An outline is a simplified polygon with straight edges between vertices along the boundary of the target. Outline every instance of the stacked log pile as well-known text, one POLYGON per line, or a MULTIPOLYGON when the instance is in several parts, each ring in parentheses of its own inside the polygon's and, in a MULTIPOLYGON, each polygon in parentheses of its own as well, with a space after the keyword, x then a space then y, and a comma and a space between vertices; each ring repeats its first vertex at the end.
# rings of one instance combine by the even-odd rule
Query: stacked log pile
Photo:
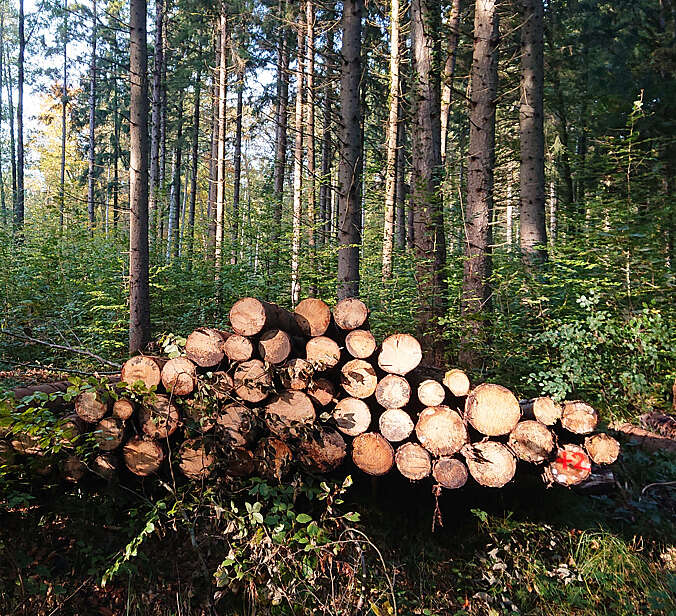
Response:
MULTIPOLYGON (((188 479, 201 480, 211 475, 240 477, 254 474, 279 480, 294 466, 325 474, 350 461, 365 474, 379 476, 395 471, 414 482, 427 479, 448 490, 462 487, 471 478, 483 487, 501 487, 512 481, 520 465, 537 468, 545 483, 575 486, 587 480, 594 465, 612 464, 619 455, 619 443, 606 434, 597 433, 598 413, 582 400, 558 404, 546 396, 520 402, 508 388, 487 382, 473 387, 463 370, 423 366, 423 350, 415 336, 395 332, 379 344, 369 329, 367 306, 354 297, 340 302, 331 310, 325 302, 311 297, 300 302, 293 312, 250 296, 237 301, 230 310, 230 330, 202 327, 188 335, 183 353, 174 357, 134 356, 123 365, 120 382, 104 389, 83 392, 74 400, 73 413, 65 418, 66 434, 94 433, 99 455, 86 465, 73 455, 66 461, 65 476, 76 482, 89 469, 108 479, 121 470, 142 477, 178 468, 188 479)), ((11 446, 23 455, 40 454, 40 446, 29 436, 13 435, 11 446)))

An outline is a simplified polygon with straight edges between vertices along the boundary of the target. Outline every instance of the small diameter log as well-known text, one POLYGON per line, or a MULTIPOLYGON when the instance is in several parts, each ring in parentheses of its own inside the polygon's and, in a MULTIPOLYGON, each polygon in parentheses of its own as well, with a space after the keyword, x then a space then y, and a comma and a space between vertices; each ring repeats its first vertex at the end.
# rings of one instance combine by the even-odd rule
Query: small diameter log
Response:
POLYGON ((371 414, 368 406, 363 400, 355 398, 346 398, 339 401, 336 405, 333 412, 333 417, 339 430, 343 433, 349 436, 356 436, 364 432, 368 429, 371 422, 371 414))
POLYGON ((341 465, 346 455, 346 444, 344 439, 340 433, 330 428, 325 427, 321 427, 317 430, 314 430, 302 440, 299 447, 300 451, 300 461, 302 465, 309 469, 317 471, 321 473, 327 473, 336 469, 341 465))
POLYGON ((222 347, 225 354, 231 361, 239 362, 246 361, 252 358, 254 351, 253 342, 244 336, 227 332, 221 332, 224 339, 223 347, 222 347))
POLYGON ((225 474, 231 477, 247 477, 252 475, 255 470, 255 461, 253 453, 247 449, 235 448, 228 453, 225 459, 224 470, 225 474))
POLYGON ((157 471, 160 467, 164 459, 164 453, 161 446, 156 441, 141 437, 134 437, 127 442, 123 447, 123 456, 126 467, 133 473, 139 476, 147 476, 157 471))
POLYGON ((420 383, 417 389, 417 396, 420 403, 427 407, 439 406, 439 405, 443 404, 446 394, 443 385, 434 379, 427 379, 420 383))
POLYGON ((462 487, 466 484, 468 477, 468 471, 466 465, 461 461, 457 459, 449 457, 442 457, 434 462, 432 473, 435 480, 443 487, 449 489, 458 489, 462 487))
POLYGON ((584 443, 584 447, 592 461, 597 464, 613 464, 617 459, 620 452, 620 445, 618 441, 605 433, 599 433, 585 438, 584 443))
POLYGON ((341 370, 341 384, 344 390, 352 397, 364 399, 369 397, 375 392, 378 382, 375 369, 372 365, 364 360, 359 359, 355 359, 346 363, 341 370))
POLYGON ((164 395, 156 395, 154 401, 149 401, 139 409, 139 419, 143 432, 152 438, 160 439, 164 439, 174 433, 178 427, 180 417, 178 409, 168 397, 164 395))
POLYGON ((294 314, 277 305, 250 297, 239 299, 230 310, 230 322, 235 333, 245 336, 255 336, 266 330, 273 329, 281 329, 293 336, 299 336, 303 335, 302 331, 296 321, 294 314))
POLYGON ((414 427, 413 421, 408 413, 402 409, 389 409, 382 413, 379 419, 379 429, 381 434, 390 442, 399 442, 408 438, 413 431, 414 427))
POLYGON ((195 364, 186 357, 177 357, 167 361, 161 372, 161 380, 167 392, 180 396, 186 396, 193 392, 196 385, 197 376, 195 364))
POLYGON ((101 451, 111 451, 118 448, 122 443, 124 436, 124 423, 115 417, 109 417, 101 420, 95 427, 94 437, 101 451))
POLYGON ((117 458, 110 454, 104 453, 105 454, 100 454, 93 460, 91 468, 94 473, 109 481, 114 478, 118 470, 118 463, 117 458))
POLYGON ((304 392, 288 390, 274 398, 265 408, 266 422, 271 432, 280 437, 304 435, 316 419, 315 409, 311 399, 304 392))
POLYGON ((223 347, 224 343, 224 337, 222 331, 212 328, 198 328, 189 335, 186 341, 185 351, 187 358, 202 368, 206 368, 215 367, 223 361, 225 354, 223 347))
POLYGON ((77 483, 83 478, 87 471, 87 467, 80 459, 73 455, 69 455, 64 461, 61 469, 63 477, 66 481, 73 483, 77 483))
POLYGON ((340 346, 332 339, 326 336, 319 336, 310 339, 306 344, 306 360, 311 363, 316 370, 321 371, 331 369, 339 363, 341 356, 340 346))
POLYGON ((155 387, 161 382, 161 370, 166 360, 167 359, 140 355, 131 358, 124 363, 121 370, 121 381, 130 385, 138 381, 142 381, 147 389, 155 387))
POLYGON ((291 339, 287 333, 278 329, 273 329, 267 331, 262 334, 258 343, 259 354, 263 361, 272 364, 280 364, 287 360, 291 352, 292 348, 291 339))
POLYGON ((521 417, 521 412, 518 400, 508 389, 500 385, 484 383, 478 386, 467 396, 465 403, 465 419, 477 430, 486 436, 496 436, 508 434, 515 428, 521 417))
POLYGON ((306 392, 317 406, 326 406, 334 401, 336 392, 333 382, 325 378, 319 378, 317 379, 313 379, 308 386, 306 392))
POLYGON ((86 391, 79 394, 75 399, 74 405, 77 415, 84 421, 88 423, 96 423, 105 416, 108 410, 108 404, 103 394, 95 391, 86 391))
POLYGON ((499 488, 507 484, 514 476, 516 469, 516 459, 513 453, 503 444, 493 441, 485 441, 463 447, 462 453, 466 460, 469 472, 474 479, 482 486, 499 488))
POLYGON ((261 360, 250 360, 238 365, 234 373, 234 378, 235 394, 241 399, 249 402, 256 403, 261 401, 268 397, 269 390, 272 386, 272 377, 261 360))
POLYGON ((431 469, 431 458, 429 453, 421 446, 415 443, 405 443, 398 448, 395 455, 395 462, 398 469, 403 476, 412 480, 419 480, 429 476, 431 469))
POLYGON ((446 372, 443 379, 444 386, 456 397, 460 397, 468 395, 470 391, 470 381, 465 372, 459 369, 451 369, 446 372))
POLYGON ((466 427, 459 414, 446 406, 441 405, 434 407, 428 407, 421 412, 415 427, 417 437, 422 446, 436 456, 449 456, 459 452, 468 441, 468 435, 466 427))
POLYGON ((562 407, 549 397, 539 397, 528 400, 524 400, 519 402, 523 415, 526 419, 534 419, 547 426, 553 426, 561 419, 562 413, 562 407))
POLYGON ((546 467, 544 472, 543 477, 548 484, 556 483, 566 486, 572 486, 580 484, 590 476, 591 472, 591 462, 587 454, 581 447, 571 444, 567 444, 557 450, 557 458, 546 467))
POLYGON ((113 416, 123 421, 127 420, 133 415, 134 411, 134 404, 129 400, 124 398, 120 398, 114 402, 113 406, 112 411, 113 416))
POLYGON ((201 432, 208 432, 214 427, 216 420, 214 406, 207 400, 198 397, 198 398, 187 399, 183 401, 183 407, 186 416, 196 424, 196 428, 201 432))
POLYGON ((582 401, 564 401, 562 410, 561 423, 562 427, 572 433, 580 435, 589 434, 596 429, 598 422, 598 415, 594 408, 582 401))
POLYGON ((205 478, 210 474, 215 460, 214 456, 208 452, 202 439, 192 439, 186 441, 181 445, 178 456, 179 460, 178 466, 185 476, 194 480, 205 478))
POLYGON ((260 440, 254 454, 255 464, 257 475, 269 480, 281 481, 288 471, 293 459, 292 451, 285 442, 277 438, 269 437, 260 440))
POLYGON ((224 406, 220 413, 216 418, 216 430, 220 439, 228 445, 232 447, 243 447, 252 442, 254 429, 254 417, 252 411, 241 404, 234 403, 224 406))
POLYGON ((316 298, 308 298, 301 301, 296 307, 294 312, 296 321, 305 336, 310 337, 321 336, 325 334, 331 322, 331 311, 327 304, 321 300, 316 298))
POLYGON ((345 339, 345 347, 349 354, 355 358, 362 359, 368 359, 373 355, 376 349, 377 345, 375 338, 370 331, 361 329, 356 329, 349 332, 345 339))
POLYGON ((361 327, 366 323, 368 316, 368 308, 362 301, 356 298, 346 298, 337 303, 333 310, 334 321, 339 328, 345 330, 353 330, 361 327))
POLYGON ((291 359, 286 365, 282 371, 280 377, 282 384, 285 388, 299 391, 304 390, 308 387, 312 378, 314 371, 311 363, 302 359, 291 359))
POLYGON ((539 464, 546 461, 550 456, 554 448, 554 440, 552 432, 543 424, 534 420, 520 421, 510 434, 508 443, 510 447, 519 459, 530 463, 539 464))
POLYGON ((368 474, 374 476, 381 476, 387 474, 391 469, 394 463, 394 451, 391 445, 384 437, 379 434, 373 433, 364 433, 359 435, 353 440, 352 453, 352 458, 354 463, 359 469, 368 474))
POLYGON ((398 375, 389 374, 378 382, 375 392, 375 396, 378 403, 386 409, 402 408, 409 403, 411 395, 411 388, 408 382, 405 378, 398 375))
POLYGON ((420 344, 416 338, 408 334, 400 334, 402 333, 389 336, 383 341, 378 359, 378 364, 382 370, 389 373, 403 376, 417 367, 420 363, 422 359, 422 350, 420 344))

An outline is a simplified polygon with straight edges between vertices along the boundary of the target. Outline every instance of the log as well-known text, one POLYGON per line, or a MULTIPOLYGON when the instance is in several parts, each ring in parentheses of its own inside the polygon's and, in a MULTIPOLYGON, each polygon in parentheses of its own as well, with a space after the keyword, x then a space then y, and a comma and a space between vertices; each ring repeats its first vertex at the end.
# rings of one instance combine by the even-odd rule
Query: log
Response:
POLYGON ((554 448, 554 438, 552 432, 543 424, 538 421, 532 420, 520 421, 510 434, 508 442, 509 446, 519 459, 530 463, 539 464, 544 462, 549 459, 554 448))
POLYGON ((403 476, 411 480, 419 480, 429 476, 431 469, 431 457, 427 450, 418 444, 409 442, 402 445, 397 449, 395 456, 395 462, 398 469, 403 476))
POLYGON ((369 359, 374 353, 377 346, 376 339, 370 331, 362 329, 354 329, 348 333, 345 339, 345 347, 347 351, 352 357, 360 359, 369 359))
POLYGON ((394 463, 394 451, 390 443, 382 436, 376 433, 363 433, 354 438, 352 445, 352 458, 354 463, 359 469, 368 474, 374 476, 381 476, 387 474, 391 469, 394 463))
POLYGON ((277 438, 271 437, 261 439, 258 444, 254 455, 256 471, 256 473, 265 479, 280 482, 287 473, 293 460, 292 451, 285 442, 277 438))
POLYGON ((591 462, 586 452, 579 446, 572 444, 565 444, 563 447, 558 449, 556 459, 549 464, 545 469, 543 476, 548 485, 555 483, 566 486, 572 486, 580 484, 590 476, 591 472, 591 462))
POLYGON ((247 449, 239 448, 235 448, 229 451, 225 459, 225 474, 231 477, 250 477, 255 471, 255 461, 253 453, 247 449))
POLYGON ((241 399, 248 402, 257 403, 266 399, 273 384, 271 374, 266 368, 262 361, 253 359, 242 363, 238 365, 234 373, 234 393, 241 399))
POLYGON ((420 344, 416 338, 408 334, 399 333, 389 336, 383 341, 378 359, 378 364, 382 370, 389 373, 403 376, 417 367, 420 363, 422 359, 422 350, 420 344))
POLYGON ((211 368, 219 365, 223 360, 225 356, 224 347, 223 349, 225 339, 223 333, 218 329, 202 327, 195 330, 188 336, 185 347, 186 357, 199 366, 203 368, 211 368))
POLYGON ((582 401, 564 401, 562 410, 561 423, 563 428, 574 434, 581 435, 589 434, 596 429, 598 422, 598 415, 594 408, 582 401))
MULTIPOLYGON (((59 382, 43 383, 35 385, 18 387, 11 390, 14 399, 18 404, 25 398, 34 396, 37 392, 48 395, 65 393, 72 384, 70 381, 57 381, 59 382)), ((56 400, 46 403, 46 408, 55 408, 63 405, 62 397, 56 400)))
POLYGON ((258 348, 260 356, 265 362, 273 364, 280 364, 287 360, 291 352, 292 348, 291 339, 287 333, 278 329, 274 329, 264 332, 261 336, 258 343, 258 348))
POLYGON ((167 361, 161 372, 161 379, 166 391, 178 396, 186 396, 193 392, 196 385, 197 376, 195 364, 186 357, 177 357, 167 361))
POLYGON ((390 442, 399 442, 408 438, 413 433, 414 425, 413 421, 408 413, 402 409, 388 409, 380 415, 379 422, 379 429, 381 434, 390 442))
POLYGON ((651 431, 646 430, 628 423, 624 423, 617 425, 612 425, 613 428, 629 437, 630 441, 649 451, 660 451, 672 453, 676 453, 676 441, 668 437, 663 436, 651 431))
POLYGON ((305 434, 312 425, 316 417, 315 409, 311 399, 304 393, 300 391, 289 390, 283 392, 265 406, 265 416, 268 427, 273 434, 282 438, 299 436, 305 434))
POLYGON ((156 472, 160 467, 164 459, 164 453, 161 446, 156 441, 142 437, 134 437, 127 442, 123 447, 123 456, 126 467, 134 474, 144 477, 156 472))
POLYGON ((428 407, 438 406, 443 404, 446 394, 443 385, 434 379, 426 379, 419 384, 417 390, 417 395, 418 399, 423 406, 428 407))
POLYGON ((299 451, 301 464, 308 469, 315 470, 321 473, 327 473, 333 471, 341 465, 346 455, 346 444, 344 439, 339 432, 328 427, 320 427, 311 432, 300 442, 299 451))
POLYGON ((513 453, 503 444, 493 441, 485 441, 465 446, 462 451, 470 474, 481 486, 501 488, 514 478, 516 468, 516 459, 513 453))
POLYGON ((324 378, 319 378, 317 379, 313 379, 308 386, 306 392, 317 406, 327 406, 335 400, 335 386, 331 380, 324 378))
POLYGON ((183 399, 183 407, 186 417, 194 422, 201 433, 210 431, 214 426, 216 422, 215 410, 209 402, 203 398, 199 398, 183 399))
POLYGON ((157 394, 154 401, 148 401, 139 410, 139 420, 142 429, 145 434, 152 438, 159 439, 165 439, 175 432, 179 425, 180 416, 177 408, 170 400, 168 396, 157 394))
POLYGON ((202 439, 191 439, 183 442, 179 450, 178 456, 179 460, 178 465, 183 474, 190 479, 199 480, 208 477, 214 465, 215 459, 212 453, 208 452, 205 444, 202 439))
POLYGON ((229 373, 225 371, 215 371, 208 383, 210 388, 217 399, 221 401, 234 399, 235 387, 235 382, 233 376, 229 373))
POLYGON ((254 437, 255 421, 253 413, 249 408, 237 403, 233 403, 223 407, 221 411, 216 417, 215 421, 216 425, 216 431, 220 439, 226 443, 229 447, 244 447, 252 442, 254 437))
POLYGON ((354 359, 346 363, 341 370, 341 384, 343 388, 349 396, 362 399, 370 397, 375 391, 378 383, 378 379, 374 367, 369 363, 364 360, 358 359, 354 359))
POLYGON ((297 358, 289 361, 285 366, 280 375, 282 384, 285 388, 300 391, 304 390, 309 386, 314 372, 312 364, 306 360, 297 358))
POLYGON ((331 311, 327 304, 321 300, 316 298, 308 298, 301 301, 296 307, 294 312, 296 321, 305 336, 310 337, 323 336, 327 331, 331 322, 331 311))
POLYGON ((443 383, 455 397, 462 397, 468 395, 470 391, 470 381, 465 372, 459 369, 450 369, 444 374, 443 383))
POLYGON ((449 457, 442 457, 434 462, 432 473, 435 480, 443 487, 449 489, 458 489, 462 487, 466 484, 468 477, 468 471, 466 465, 461 461, 457 459, 449 457))
POLYGON ((600 433, 586 437, 584 441, 584 448, 593 462, 597 464, 613 464, 617 459, 620 452, 620 446, 618 441, 605 433, 600 433))
POLYGON ((393 374, 389 374, 378 382, 375 391, 375 396, 378 403, 383 407, 387 409, 401 408, 405 406, 409 403, 411 395, 411 388, 407 380, 403 377, 393 374))
POLYGON ((223 351, 228 359, 234 362, 238 362, 247 361, 252 358, 254 351, 253 343, 246 337, 239 334, 235 334, 228 332, 220 332, 224 339, 223 346, 223 351))
POLYGON ((561 419, 562 413, 562 406, 555 402, 549 397, 539 397, 528 400, 523 400, 519 402, 522 412, 524 418, 529 419, 534 419, 547 426, 553 426, 561 419))
POLYGON ((246 297, 236 301, 229 312, 230 322, 235 333, 245 336, 254 336, 270 329, 281 329, 293 336, 302 336, 303 334, 295 318, 294 314, 279 306, 251 297, 246 297))
POLYGON ((74 407, 77 414, 82 420, 88 423, 96 423, 105 416, 108 410, 108 405, 107 396, 103 393, 89 390, 82 392, 75 398, 74 407))
POLYGON ((643 428, 654 431, 664 436, 674 439, 676 439, 676 417, 656 412, 651 412, 640 415, 639 420, 643 428))
POLYGON ((132 401, 124 398, 120 398, 113 403, 112 413, 114 417, 118 418, 122 421, 126 421, 133 415, 134 411, 134 405, 132 401))
POLYGON ((119 466, 117 459, 114 455, 108 453, 104 453, 96 456, 91 465, 92 471, 96 474, 109 481, 113 479, 116 476, 119 466))
POLYGON ((75 483, 79 482, 85 475, 87 471, 87 468, 83 461, 74 455, 69 455, 64 461, 61 468, 63 477, 67 482, 75 483))
POLYGON ((315 370, 322 371, 330 369, 336 366, 339 362, 341 357, 341 353, 339 345, 331 338, 324 336, 319 336, 310 339, 306 344, 306 358, 308 362, 312 364, 315 370))
POLYGON ((448 407, 444 405, 425 408, 420 414, 415 427, 417 437, 422 446, 436 456, 449 456, 459 452, 468 441, 468 435, 466 427, 460 415, 448 407))
POLYGON ((478 386, 467 396, 465 403, 465 419, 479 432, 488 436, 496 436, 508 434, 515 428, 521 417, 521 412, 518 400, 508 389, 500 385, 484 383, 478 386))
POLYGON ((21 454, 28 455, 45 455, 39 439, 26 433, 13 433, 10 440, 10 444, 14 450, 21 454))
POLYGON ((371 414, 368 406, 363 400, 351 397, 340 400, 336 405, 333 411, 333 417, 339 430, 343 433, 349 436, 356 436, 364 432, 369 428, 371 421, 371 414))
POLYGON ((146 388, 150 389, 159 385, 161 381, 161 370, 164 364, 167 360, 163 358, 139 355, 128 359, 123 365, 121 371, 121 381, 131 386, 138 381, 142 381, 146 388))
POLYGON ((333 311, 334 320, 337 326, 343 330, 354 330, 358 328, 362 328, 367 321, 369 311, 365 303, 356 298, 347 298, 338 302, 333 311))
POLYGON ((122 443, 124 436, 124 423, 115 417, 109 417, 101 420, 96 426, 94 437, 100 450, 105 451, 111 451, 118 448, 122 443))
POLYGON ((76 414, 70 414, 61 420, 58 425, 59 435, 58 442, 64 446, 70 446, 74 445, 81 434, 86 431, 86 423, 76 414))

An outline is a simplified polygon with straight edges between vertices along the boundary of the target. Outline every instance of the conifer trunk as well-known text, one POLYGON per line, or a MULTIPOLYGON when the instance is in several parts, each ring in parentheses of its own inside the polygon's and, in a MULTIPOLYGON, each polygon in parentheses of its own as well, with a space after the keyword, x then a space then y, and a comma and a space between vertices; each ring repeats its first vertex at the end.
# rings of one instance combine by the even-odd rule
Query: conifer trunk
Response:
POLYGON ((150 179, 149 214, 153 227, 157 227, 159 222, 158 201, 159 179, 160 118, 161 110, 162 67, 164 62, 163 37, 164 9, 164 0, 155 0, 155 30, 152 99, 152 126, 150 156, 150 179))
POLYGON ((453 0, 448 24, 449 32, 447 56, 443 71, 442 84, 441 119, 441 155, 442 165, 445 164, 446 158, 448 125, 452 99, 452 90, 455 72, 459 35, 461 0, 453 0))
MULTIPOLYGON (((63 64, 62 69, 63 73, 63 81, 61 119, 61 150, 60 173, 59 212, 59 226, 62 231, 64 222, 65 198, 65 169, 66 163, 67 105, 68 101, 67 80, 67 51, 68 29, 68 11, 67 0, 64 0, 64 28, 62 54, 63 56, 63 64)), ((0 48, 3 46, 0 41, 0 48)))
POLYGON ((93 0, 92 7, 93 19, 91 41, 91 50, 89 96, 89 139, 88 162, 88 194, 87 198, 89 223, 90 231, 94 230, 96 219, 94 193, 95 153, 96 91, 97 63, 96 55, 97 43, 97 1, 93 0))
POLYGON ((228 60, 227 56, 228 46, 228 17, 226 13, 225 2, 221 7, 220 23, 219 67, 218 76, 218 119, 217 142, 217 169, 215 226, 216 230, 215 243, 215 259, 217 275, 223 265, 222 256, 224 235, 225 197, 225 144, 226 128, 227 70, 228 60))
POLYGON ((19 23, 18 25, 19 39, 18 75, 17 130, 17 196, 14 211, 14 218, 15 232, 20 236, 23 230, 25 212, 24 201, 24 142, 23 109, 24 71, 25 42, 24 23, 24 0, 19 0, 19 23))
POLYGON ((242 124, 243 102, 244 76, 244 70, 242 66, 238 71, 237 76, 237 96, 236 119, 236 128, 233 165, 234 167, 233 190, 232 218, 231 225, 231 258, 230 263, 234 266, 237 262, 239 240, 239 217, 241 185, 242 143, 242 124))

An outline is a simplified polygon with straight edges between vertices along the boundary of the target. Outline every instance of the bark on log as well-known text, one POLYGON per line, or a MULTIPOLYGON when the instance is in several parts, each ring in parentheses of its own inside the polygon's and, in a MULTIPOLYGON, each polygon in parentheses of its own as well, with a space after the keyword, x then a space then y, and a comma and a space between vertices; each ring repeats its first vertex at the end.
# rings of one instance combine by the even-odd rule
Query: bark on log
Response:
POLYGON ((228 359, 234 362, 240 362, 247 361, 252 358, 254 351, 253 343, 247 337, 237 334, 226 332, 221 332, 224 339, 223 346, 223 350, 228 359))
POLYGON ((229 314, 232 327, 235 332, 244 336, 255 336, 268 329, 281 329, 293 336, 302 336, 303 334, 295 319, 294 314, 277 305, 250 297, 239 299, 232 307, 229 314))
POLYGON ((436 456, 450 456, 458 452, 468 441, 468 435, 466 427, 460 415, 445 405, 425 408, 420 414, 415 429, 419 442, 429 451, 436 456))
POLYGON ((114 417, 116 417, 122 421, 126 421, 133 415, 134 411, 134 404, 129 400, 124 398, 120 398, 113 403, 112 413, 114 417))
POLYGON ((366 305, 360 300, 356 298, 347 298, 338 302, 333 311, 334 320, 337 326, 343 330, 354 330, 358 328, 362 328, 367 321, 369 311, 366 305))
POLYGON ((235 403, 224 406, 215 419, 216 427, 216 431, 220 440, 230 447, 244 447, 253 441, 254 431, 255 426, 254 421, 254 415, 250 409, 240 404, 235 403))
POLYGON ((557 450, 557 458, 546 467, 544 472, 543 477, 548 484, 556 483, 566 486, 572 486, 580 484, 590 476, 591 472, 591 462, 586 452, 579 446, 572 444, 567 444, 557 450))
POLYGON ((257 403, 262 401, 267 398, 272 385, 272 377, 261 360, 249 360, 238 365, 234 373, 234 392, 240 398, 248 402, 257 403))
POLYGON ((368 359, 373 355, 376 349, 377 345, 375 338, 370 331, 362 329, 354 329, 348 333, 345 339, 345 348, 352 357, 359 359, 368 359))
POLYGON ((126 467, 133 473, 139 476, 147 476, 157 471, 160 467, 164 459, 164 453, 161 446, 155 441, 147 438, 139 437, 134 437, 127 442, 123 447, 123 455, 126 467))
POLYGON ((96 423, 104 417, 108 410, 108 403, 106 395, 95 391, 86 391, 81 393, 75 398, 74 405, 77 415, 84 421, 88 423, 96 423))
POLYGON ((296 437, 306 434, 316 417, 315 409, 311 399, 304 392, 290 390, 282 393, 265 406, 265 412, 266 422, 271 432, 281 438, 296 437))
POLYGON ((362 399, 370 397, 375 392, 378 382, 374 367, 369 363, 364 360, 355 359, 346 363, 341 370, 341 385, 348 395, 353 397, 362 399))
POLYGON ((152 438, 159 439, 165 439, 176 431, 179 425, 180 416, 177 408, 166 395, 156 395, 154 401, 149 401, 139 409, 139 420, 142 429, 145 434, 152 438))
POLYGON ((376 399, 379 404, 386 409, 402 408, 409 403, 411 395, 411 387, 406 379, 398 375, 390 374, 379 381, 376 387, 375 394, 376 399))
POLYGON ((287 333, 278 329, 274 329, 264 332, 261 336, 258 343, 258 348, 261 359, 266 362, 273 364, 280 364, 287 360, 291 352, 292 348, 291 339, 287 333))
POLYGON ((399 442, 408 438, 414 430, 414 424, 409 414, 404 409, 389 409, 382 413, 379 419, 379 429, 381 434, 390 442, 399 442))
POLYGON ((301 301, 296 307, 294 312, 296 321, 303 334, 308 337, 312 337, 323 336, 327 331, 331 322, 331 311, 327 304, 321 300, 316 298, 308 298, 301 301))
POLYGON ((324 378, 320 378, 316 379, 313 379, 306 390, 307 395, 311 398, 316 405, 321 406, 327 406, 335 400, 335 386, 331 380, 324 378))
POLYGON ((641 425, 646 429, 652 430, 664 436, 674 439, 676 439, 676 417, 656 412, 649 412, 641 415, 639 418, 641 425))
POLYGON ((383 341, 378 358, 378 364, 382 370, 389 373, 403 376, 417 367, 420 363, 422 359, 422 350, 420 344, 416 338, 408 334, 399 333, 389 336, 383 341))
POLYGON ((478 386, 467 396, 465 403, 465 418, 476 430, 485 435, 490 436, 505 435, 512 431, 520 420, 521 414, 519 403, 515 396, 506 388, 499 385, 486 383, 478 386))
POLYGON ((431 459, 430 455, 426 449, 416 443, 405 443, 398 448, 395 455, 395 462, 398 469, 403 476, 411 480, 419 480, 429 476, 431 469, 431 459))
POLYGON ((340 400, 336 405, 333 411, 333 417, 339 430, 349 436, 356 436, 364 432, 369 428, 371 421, 371 414, 368 406, 363 400, 351 397, 340 400))
POLYGON ((180 469, 186 477, 195 480, 199 480, 208 477, 212 470, 215 460, 214 454, 208 452, 203 439, 191 439, 183 442, 179 450, 178 456, 179 460, 178 465, 180 469))
POLYGON ((319 336, 310 339, 306 345, 306 360, 311 363, 315 370, 322 371, 330 369, 334 367, 340 362, 341 354, 339 345, 331 338, 324 336, 319 336))
POLYGON ((300 391, 305 390, 310 384, 314 371, 312 364, 304 359, 291 359, 286 365, 280 375, 283 386, 288 389, 300 391))
POLYGON ((459 369, 451 369, 446 372, 443 379, 443 383, 455 397, 460 397, 468 395, 470 391, 470 381, 465 372, 459 369))
POLYGON ((564 401, 562 411, 561 424, 563 428, 574 434, 582 435, 589 434, 596 429, 598 422, 598 415, 594 408, 582 401, 564 401))
POLYGON ((130 385, 132 385, 139 380, 143 382, 146 388, 157 387, 161 381, 161 370, 164 364, 167 360, 163 358, 139 355, 131 358, 124 363, 121 370, 121 381, 130 385))
POLYGON ((676 453, 676 441, 669 438, 633 425, 628 423, 624 423, 613 427, 620 432, 630 437, 631 441, 649 451, 663 451, 671 453, 676 453))
POLYGON ((344 439, 340 433, 330 428, 325 427, 321 427, 317 430, 313 430, 300 444, 300 462, 305 467, 323 473, 327 473, 333 471, 341 465, 346 455, 346 444, 344 439))
POLYGON ((523 461, 538 464, 542 463, 549 459, 554 448, 554 440, 552 432, 543 424, 534 420, 520 421, 510 434, 508 442, 510 447, 517 457, 523 461))
POLYGON ((193 392, 196 385, 197 375, 195 364, 186 357, 177 357, 167 361, 161 372, 161 379, 166 391, 178 396, 186 396, 193 392))
POLYGON ((124 436, 124 423, 115 417, 108 417, 101 420, 96 426, 94 436, 100 450, 105 451, 111 451, 118 448, 122 443, 124 436))
POLYGON ((418 399, 423 406, 428 407, 438 406, 443 404, 446 394, 443 385, 434 379, 426 379, 419 384, 417 390, 417 395, 418 399))
POLYGON ((435 480, 443 487, 449 489, 457 489, 462 487, 466 484, 468 477, 468 471, 466 465, 461 461, 457 459, 449 457, 442 457, 434 462, 432 473, 435 480))
POLYGON ((225 354, 223 346, 225 340, 221 331, 213 328, 202 327, 195 330, 189 335, 186 341, 185 351, 187 358, 202 368, 209 368, 217 366, 223 361, 225 354))
POLYGON ((352 458, 354 463, 359 469, 368 474, 374 476, 381 476, 387 474, 391 469, 394 463, 394 451, 391 445, 384 437, 379 434, 373 433, 363 433, 354 438, 352 445, 352 458))
POLYGON ((277 438, 271 437, 261 439, 257 445, 254 456, 256 469, 257 474, 266 479, 280 481, 287 473, 293 460, 292 451, 285 442, 277 438))
POLYGON ((561 419, 562 413, 562 406, 555 402, 549 397, 538 397, 528 400, 524 400, 519 402, 524 418, 529 419, 534 419, 548 426, 553 426, 561 419))
POLYGON ((512 452, 503 444, 493 441, 484 441, 479 443, 468 445, 463 448, 462 453, 465 458, 470 475, 482 486, 500 488, 507 484, 514 476, 516 469, 516 459, 512 452))
POLYGON ((613 464, 617 459, 620 452, 620 446, 618 441, 605 433, 600 433, 586 437, 584 441, 584 448, 593 462, 597 464, 613 464))
MULTIPOLYGON (((65 393, 72 385, 71 381, 60 381, 13 388, 11 391, 15 401, 19 402, 26 397, 32 396, 37 393, 43 393, 49 395, 54 394, 65 393)), ((108 375, 103 378, 110 384, 118 383, 120 380, 120 375, 108 375)), ((63 399, 59 399, 46 403, 47 408, 52 408, 64 405, 63 399)))

